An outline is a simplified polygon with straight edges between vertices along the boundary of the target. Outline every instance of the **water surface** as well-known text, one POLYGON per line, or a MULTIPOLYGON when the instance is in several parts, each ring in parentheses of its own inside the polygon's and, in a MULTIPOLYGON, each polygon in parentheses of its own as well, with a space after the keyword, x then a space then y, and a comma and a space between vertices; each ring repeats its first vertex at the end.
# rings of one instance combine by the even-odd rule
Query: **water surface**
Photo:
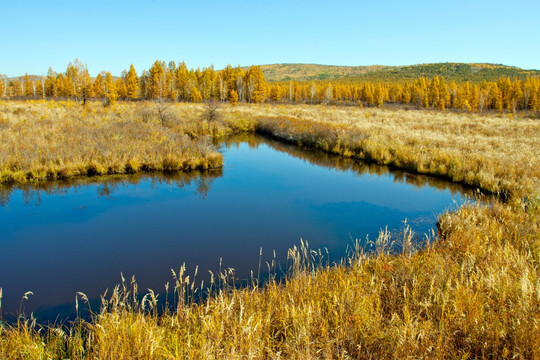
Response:
POLYGON ((0 191, 0 284, 3 289, 2 312, 5 318, 18 312, 22 295, 29 290, 35 294, 22 304, 26 313, 34 312, 39 319, 50 319, 74 310, 75 293, 80 290, 93 299, 119 282, 121 272, 128 278, 135 274, 140 289, 152 288, 158 292, 163 291, 165 283, 172 280, 170 269, 178 270, 184 262, 190 272, 197 264, 203 279, 209 271, 234 267, 239 278, 246 278, 258 267, 260 247, 264 248, 262 262, 273 258, 274 249, 279 263, 285 263, 287 250, 304 239, 314 248, 326 248, 335 257, 342 256, 354 239, 374 239, 383 226, 397 232, 402 228, 405 219, 420 236, 434 227, 437 215, 449 208, 454 208, 465 200, 463 189, 458 185, 431 178, 390 171, 386 168, 357 162, 318 152, 302 150, 260 137, 250 136, 227 141, 220 146, 226 161, 222 170, 162 175, 140 175, 76 180, 66 183, 49 183, 40 187, 6 188, 0 191))

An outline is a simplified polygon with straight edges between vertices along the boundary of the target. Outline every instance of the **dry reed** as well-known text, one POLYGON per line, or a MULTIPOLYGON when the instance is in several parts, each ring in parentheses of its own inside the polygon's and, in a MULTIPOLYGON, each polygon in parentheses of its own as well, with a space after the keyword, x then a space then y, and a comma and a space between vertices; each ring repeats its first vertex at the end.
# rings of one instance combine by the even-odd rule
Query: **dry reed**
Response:
POLYGON ((237 108, 234 112, 234 117, 255 119, 257 129, 280 139, 300 145, 313 147, 344 156, 370 161, 416 173, 438 176, 490 192, 511 195, 529 195, 540 190, 540 123, 535 120, 518 118, 511 115, 485 115, 452 112, 391 110, 368 108, 324 106, 253 106, 237 108))

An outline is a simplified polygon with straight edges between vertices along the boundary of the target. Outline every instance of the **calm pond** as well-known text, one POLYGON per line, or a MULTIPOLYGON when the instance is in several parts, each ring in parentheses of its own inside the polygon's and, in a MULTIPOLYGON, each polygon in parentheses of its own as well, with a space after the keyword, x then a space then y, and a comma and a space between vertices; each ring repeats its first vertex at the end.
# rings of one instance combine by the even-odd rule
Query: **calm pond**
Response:
POLYGON ((274 249, 278 261, 285 266, 288 249, 304 240, 314 249, 326 247, 333 258, 340 258, 355 239, 375 239, 382 226, 398 233, 405 219, 420 236, 434 228, 437 215, 466 201, 463 189, 457 185, 431 178, 390 171, 386 168, 357 162, 313 151, 306 151, 261 137, 247 136, 220 144, 225 160, 224 169, 203 173, 125 176, 103 179, 96 178, 24 188, 4 188, 0 190, 0 286, 3 290, 1 315, 6 319, 18 313, 22 295, 29 290, 34 293, 22 304, 25 314, 32 312, 41 320, 48 320, 74 312, 75 293, 80 291, 95 299, 121 281, 121 272, 128 280, 134 274, 142 293, 148 288, 163 292, 165 283, 172 280, 171 269, 178 270, 185 261, 189 275, 199 266, 199 281, 208 276, 208 270, 217 271, 221 268, 235 268, 237 278, 249 278, 251 270, 257 270, 262 247, 262 264, 274 258, 274 249))

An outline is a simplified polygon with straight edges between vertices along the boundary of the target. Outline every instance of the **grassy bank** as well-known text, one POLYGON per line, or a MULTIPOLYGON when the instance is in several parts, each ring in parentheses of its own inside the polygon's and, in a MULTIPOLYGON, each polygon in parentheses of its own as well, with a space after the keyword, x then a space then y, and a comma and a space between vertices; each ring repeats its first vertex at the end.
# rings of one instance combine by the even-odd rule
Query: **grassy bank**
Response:
POLYGON ((215 108, 212 116, 208 106, 201 104, 178 104, 154 102, 122 103, 112 107, 104 107, 98 102, 83 108, 70 102, 39 102, 0 102, 0 182, 23 182, 62 178, 80 175, 113 174, 155 170, 161 171, 219 167, 222 163, 222 156, 211 147, 210 141, 233 133, 258 131, 297 145, 312 147, 343 156, 369 161, 412 172, 440 177, 494 193, 521 195, 534 193, 540 186, 540 123, 534 120, 517 118, 507 115, 485 115, 451 112, 368 109, 352 107, 293 105, 257 105, 223 106, 215 108))
MULTIPOLYGON (((0 325, 0 358, 144 359, 199 358, 297 358, 377 359, 382 358, 511 358, 540 359, 540 249, 540 207, 538 201, 540 158, 539 122, 505 117, 419 111, 399 111, 313 106, 241 106, 220 108, 220 121, 211 126, 203 120, 204 105, 177 105, 175 110, 183 114, 174 132, 184 132, 193 142, 206 135, 217 137, 228 132, 256 130, 302 146, 311 146, 348 157, 361 158, 411 171, 444 177, 489 191, 508 194, 508 202, 494 202, 490 207, 468 206, 439 217, 439 238, 421 250, 415 250, 411 240, 414 236, 407 230, 398 240, 383 232, 377 241, 378 252, 364 255, 358 248, 338 265, 330 266, 318 261, 319 255, 303 246, 290 250, 289 257, 291 266, 285 282, 270 281, 265 287, 252 286, 244 289, 216 288, 217 281, 225 282, 234 275, 229 272, 217 275, 204 302, 193 302, 197 284, 193 283, 194 274, 176 273, 169 291, 178 299, 174 311, 159 316, 154 308, 165 300, 148 293, 142 301, 136 300, 134 284, 122 284, 108 297, 90 322, 78 322, 68 328, 42 329, 30 320, 12 326, 0 325), (391 241, 402 242, 403 254, 387 254, 391 241)), ((135 111, 139 105, 129 104, 124 111, 135 111)))
POLYGON ((485 115, 449 112, 364 109, 352 107, 301 106, 262 106, 240 108, 234 112, 234 116, 254 119, 257 130, 299 145, 309 146, 340 155, 370 161, 411 172, 441 177, 490 192, 519 195, 535 193, 540 187, 540 123, 534 120, 514 118, 507 115, 485 115))
MULTIPOLYGON (((122 104, 112 107, 103 107, 99 102, 83 108, 70 102, 0 102, 0 182, 22 183, 61 179, 77 176, 132 173, 139 171, 172 171, 214 168, 222 166, 222 156, 213 148, 210 137, 228 130, 218 125, 192 119, 181 115, 177 108, 166 104, 154 103, 122 104)), ((201 116, 196 112, 190 112, 190 116, 201 116)))

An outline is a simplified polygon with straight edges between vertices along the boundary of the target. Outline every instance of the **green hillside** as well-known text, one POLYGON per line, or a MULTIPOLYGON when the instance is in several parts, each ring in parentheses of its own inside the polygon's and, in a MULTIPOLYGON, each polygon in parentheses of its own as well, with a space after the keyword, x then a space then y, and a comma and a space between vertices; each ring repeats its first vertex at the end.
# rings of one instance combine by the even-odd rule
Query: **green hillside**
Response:
POLYGON ((494 64, 443 63, 424 64, 405 66, 383 66, 379 65, 367 66, 336 66, 309 64, 286 64, 262 65, 261 68, 268 81, 285 81, 289 80, 306 81, 341 79, 341 81, 382 81, 413 80, 423 76, 430 78, 437 76, 443 76, 450 81, 462 82, 469 81, 474 82, 495 81, 502 76, 524 79, 529 76, 540 76, 540 70, 526 70, 516 67, 494 64))

